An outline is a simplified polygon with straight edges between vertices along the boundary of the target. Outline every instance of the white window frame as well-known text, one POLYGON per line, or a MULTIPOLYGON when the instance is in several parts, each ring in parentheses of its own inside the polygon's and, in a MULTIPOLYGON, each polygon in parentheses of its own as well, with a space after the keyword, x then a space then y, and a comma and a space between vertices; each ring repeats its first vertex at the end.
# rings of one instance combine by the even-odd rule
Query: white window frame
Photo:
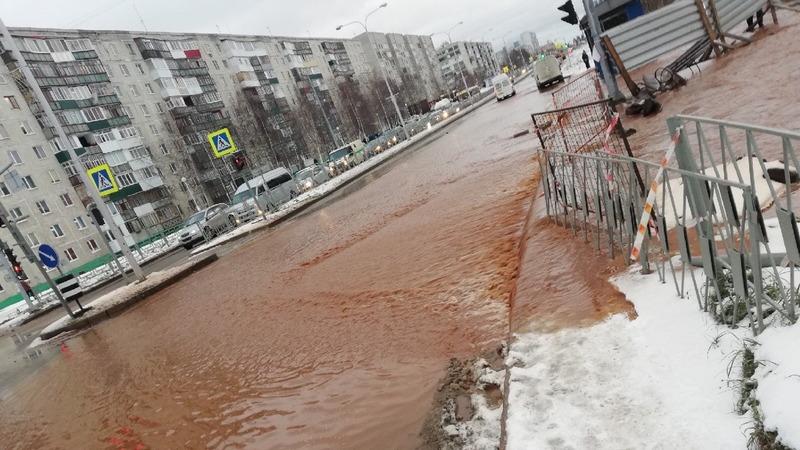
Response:
POLYGON ((65 235, 63 228, 57 223, 55 223, 49 227, 52 235, 57 239, 62 239, 65 235), (58 231, 58 233, 55 232, 58 231))
POLYGON ((70 207, 74 206, 74 202, 70 196, 69 193, 61 193, 63 194, 59 194, 59 198, 61 201, 64 207, 70 207))
POLYGON ((35 205, 38 211, 43 215, 47 215, 52 213, 52 211, 46 201, 46 200, 42 199, 35 202, 35 205))
POLYGON ((17 150, 9 150, 8 153, 9 161, 14 165, 20 165, 24 163, 21 156, 17 150))
POLYGON ((82 216, 76 216, 73 220, 77 230, 83 230, 87 228, 86 222, 82 216))
POLYGON ((66 257, 69 262, 73 262, 79 259, 78 255, 77 254, 73 248, 70 247, 66 249, 65 248, 64 253, 66 257))

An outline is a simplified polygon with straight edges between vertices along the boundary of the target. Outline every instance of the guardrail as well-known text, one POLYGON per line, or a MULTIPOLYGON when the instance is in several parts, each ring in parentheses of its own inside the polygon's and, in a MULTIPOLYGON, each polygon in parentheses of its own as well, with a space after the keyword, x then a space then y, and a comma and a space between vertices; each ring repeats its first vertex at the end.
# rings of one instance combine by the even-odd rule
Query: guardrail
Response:
MULTIPOLYGON (((668 120, 673 142, 660 163, 630 157, 610 146, 590 149, 578 140, 556 139, 561 135, 558 124, 550 134, 554 138, 542 140, 543 149, 539 154, 543 191, 547 213, 553 221, 569 228, 612 258, 622 254, 628 263, 640 260, 645 271, 653 265, 663 283, 672 282, 678 295, 684 297, 691 292, 701 308, 721 322, 733 326, 748 325, 757 335, 770 323, 791 323, 797 320, 798 293, 795 273, 800 264, 800 237, 791 194, 788 185, 799 181, 795 149, 800 142, 800 133, 725 121, 677 115, 668 120), (766 158, 779 158, 768 163, 766 158)), ((579 109, 596 109, 595 103, 570 109, 573 114, 579 109)))

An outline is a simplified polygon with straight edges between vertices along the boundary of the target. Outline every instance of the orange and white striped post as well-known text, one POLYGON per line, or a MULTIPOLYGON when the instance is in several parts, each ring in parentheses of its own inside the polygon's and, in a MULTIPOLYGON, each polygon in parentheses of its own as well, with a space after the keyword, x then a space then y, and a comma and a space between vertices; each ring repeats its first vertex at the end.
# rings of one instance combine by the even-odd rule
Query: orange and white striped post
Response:
POLYGON ((650 186, 650 189, 646 199, 642 215, 638 227, 637 232, 631 252, 630 257, 632 261, 638 260, 647 230, 648 225, 655 202, 659 187, 667 167, 674 155, 676 147, 680 137, 680 128, 672 136, 670 145, 660 163, 660 166, 650 186))

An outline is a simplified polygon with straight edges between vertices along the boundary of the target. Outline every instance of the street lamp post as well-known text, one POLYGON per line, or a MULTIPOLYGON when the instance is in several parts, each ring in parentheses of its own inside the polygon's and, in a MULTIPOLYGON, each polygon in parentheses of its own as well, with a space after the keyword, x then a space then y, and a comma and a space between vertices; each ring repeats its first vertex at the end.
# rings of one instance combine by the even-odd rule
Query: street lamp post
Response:
POLYGON ((404 135, 406 140, 410 138, 406 128, 406 124, 397 102, 396 97, 390 86, 385 68, 381 62, 378 53, 368 29, 368 20, 370 16, 388 5, 387 3, 383 3, 366 15, 363 21, 353 21, 336 27, 337 31, 347 26, 356 24, 361 25, 367 35, 369 43, 375 53, 376 60, 381 70, 382 75, 396 112, 401 123, 404 135))
MULTIPOLYGON (((451 34, 452 30, 459 26, 463 24, 463 21, 459 21, 459 22, 445 32, 441 32, 433 33, 430 36, 437 34, 443 34, 447 36, 448 40, 448 44, 452 47, 453 43, 452 44, 451 34)), ((461 78, 468 96, 468 97, 472 97, 468 86, 466 80, 463 70, 462 64, 458 64, 461 78)), ((468 56, 465 53, 464 57, 468 56)))

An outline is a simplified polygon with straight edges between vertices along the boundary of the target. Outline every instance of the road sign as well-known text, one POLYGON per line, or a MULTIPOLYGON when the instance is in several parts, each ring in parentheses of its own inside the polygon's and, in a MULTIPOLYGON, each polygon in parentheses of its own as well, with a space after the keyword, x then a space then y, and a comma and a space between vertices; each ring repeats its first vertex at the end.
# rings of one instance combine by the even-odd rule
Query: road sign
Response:
POLYGON ((228 128, 225 128, 209 133, 207 137, 213 152, 218 159, 237 151, 237 148, 232 138, 232 136, 228 128))
POLYGON ((101 164, 88 170, 87 173, 98 191, 101 197, 107 196, 119 191, 119 189, 109 165, 107 164, 101 164))
POLYGON ((47 244, 41 244, 38 249, 38 255, 40 260, 42 264, 49 268, 56 268, 59 264, 59 257, 57 251, 51 246, 47 244))

